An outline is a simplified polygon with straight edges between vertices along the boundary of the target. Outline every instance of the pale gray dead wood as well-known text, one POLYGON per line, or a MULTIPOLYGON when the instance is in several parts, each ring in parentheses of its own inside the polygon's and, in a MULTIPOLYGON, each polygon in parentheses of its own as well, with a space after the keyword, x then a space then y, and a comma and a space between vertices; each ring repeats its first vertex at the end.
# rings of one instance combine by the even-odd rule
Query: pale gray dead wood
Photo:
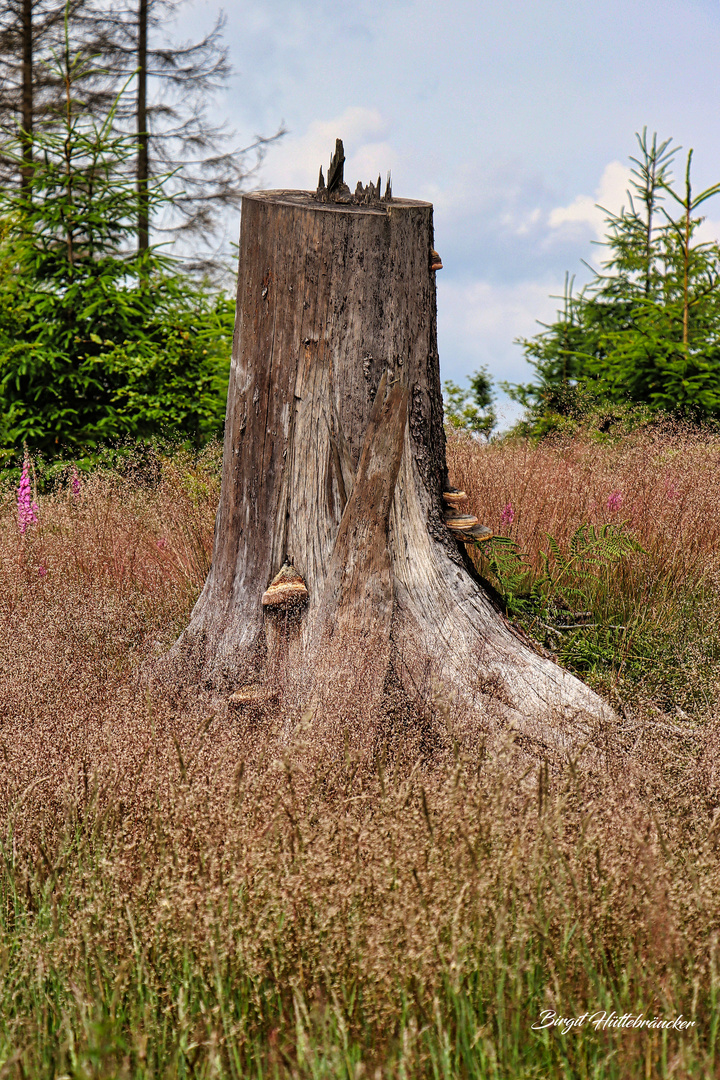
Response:
MULTIPOLYGON (((583 683, 527 646, 508 625, 481 588, 464 548, 446 526, 443 493, 453 490, 447 474, 437 339, 432 205, 391 197, 389 183, 383 200, 372 182, 356 200, 331 201, 321 192, 261 192, 244 196, 239 253, 237 317, 229 386, 221 494, 216 522, 212 567, 189 624, 168 659, 175 676, 229 693, 284 692, 301 712, 305 704, 368 698, 368 714, 389 678, 410 698, 447 711, 458 737, 471 746, 490 731, 513 730, 521 744, 553 758, 574 756, 614 717, 609 707, 583 683), (290 564, 308 591, 304 604, 286 608, 261 603, 285 562, 290 564)), ((344 152, 338 146, 327 179, 341 192, 344 152)))
POLYGON ((409 389, 398 382, 386 394, 387 374, 383 373, 368 424, 351 495, 345 508, 326 575, 308 666, 314 677, 306 707, 316 713, 321 705, 336 719, 347 716, 359 702, 363 715, 371 714, 380 702, 390 658, 393 587, 388 538, 391 507, 403 451, 409 389))
MULTIPOLYGON (((320 167, 318 186, 315 193, 315 198, 319 201, 325 203, 334 203, 346 205, 379 205, 381 201, 381 180, 379 175, 375 185, 371 182, 364 186, 359 180, 353 193, 344 181, 344 170, 345 158, 342 140, 337 139, 335 151, 331 159, 328 171, 328 180, 326 185, 322 169, 320 167)), ((385 197, 385 203, 392 200, 389 173, 385 197)))

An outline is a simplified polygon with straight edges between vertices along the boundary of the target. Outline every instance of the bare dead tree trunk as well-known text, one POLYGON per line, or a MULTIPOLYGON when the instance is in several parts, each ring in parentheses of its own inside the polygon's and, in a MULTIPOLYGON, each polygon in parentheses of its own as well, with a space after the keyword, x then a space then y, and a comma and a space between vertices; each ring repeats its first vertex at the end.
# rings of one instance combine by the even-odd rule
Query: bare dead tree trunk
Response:
POLYGON ((137 160, 136 173, 138 197, 138 251, 147 251, 149 244, 149 210, 148 185, 149 167, 147 101, 147 51, 148 29, 148 0, 139 0, 138 15, 137 128, 137 160))
POLYGON ((506 623, 482 589, 464 550, 445 524, 442 492, 448 485, 436 329, 432 204, 401 199, 328 202, 304 192, 258 192, 243 198, 236 328, 227 409, 222 485, 211 570, 188 627, 174 648, 173 658, 210 685, 235 693, 238 700, 281 684, 293 687, 298 707, 306 715, 354 716, 358 725, 380 699, 389 679, 410 697, 429 692, 457 706, 462 737, 474 739, 485 722, 513 727, 521 739, 550 754, 574 753, 612 711, 579 680, 527 647, 506 623), (271 603, 273 592, 303 595, 304 603, 271 603), (288 563, 295 569, 268 589, 276 574, 288 563))
POLYGON ((33 123, 34 119, 33 102, 34 83, 33 78, 33 35, 32 0, 22 0, 21 25, 22 49, 22 149, 21 186, 25 194, 29 196, 32 179, 33 151, 33 123))

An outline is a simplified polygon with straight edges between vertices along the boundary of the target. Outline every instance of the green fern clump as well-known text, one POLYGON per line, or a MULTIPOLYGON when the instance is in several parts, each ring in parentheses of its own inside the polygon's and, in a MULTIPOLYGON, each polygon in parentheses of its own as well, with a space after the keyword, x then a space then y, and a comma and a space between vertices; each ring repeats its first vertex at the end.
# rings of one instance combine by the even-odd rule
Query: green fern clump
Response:
POLYGON ((541 568, 537 571, 515 541, 507 537, 494 537, 480 548, 481 566, 500 595, 507 615, 570 667, 582 673, 616 667, 618 659, 618 635, 627 629, 608 620, 607 605, 602 603, 606 596, 610 568, 631 556, 646 554, 636 537, 627 530, 627 522, 598 525, 583 523, 576 529, 564 548, 553 535, 547 534, 547 550, 540 552, 541 568))
POLYGON ((707 706, 720 677, 720 635, 714 585, 700 578, 691 594, 673 589, 673 582, 657 570, 650 555, 628 529, 628 522, 599 525, 582 523, 564 545, 547 533, 545 550, 541 550, 538 568, 510 537, 498 536, 478 546, 480 570, 495 590, 509 619, 562 664, 598 688, 626 699, 647 698, 668 711, 694 712, 707 706))
POLYGON ((541 552, 543 564, 543 579, 551 592, 569 602, 576 600, 583 602, 588 599, 588 578, 611 564, 616 563, 632 553, 646 554, 637 540, 626 528, 626 521, 616 524, 606 524, 598 528, 591 524, 581 524, 570 539, 567 552, 563 552, 557 540, 548 534, 548 552, 541 552))
POLYGON ((597 583, 598 575, 602 569, 634 553, 646 554, 638 541, 626 528, 627 522, 598 526, 582 523, 569 540, 566 552, 552 535, 546 533, 548 551, 541 551, 542 570, 537 573, 514 541, 506 536, 493 537, 479 549, 487 568, 497 583, 509 614, 533 613, 546 616, 552 608, 566 608, 588 603, 597 583))

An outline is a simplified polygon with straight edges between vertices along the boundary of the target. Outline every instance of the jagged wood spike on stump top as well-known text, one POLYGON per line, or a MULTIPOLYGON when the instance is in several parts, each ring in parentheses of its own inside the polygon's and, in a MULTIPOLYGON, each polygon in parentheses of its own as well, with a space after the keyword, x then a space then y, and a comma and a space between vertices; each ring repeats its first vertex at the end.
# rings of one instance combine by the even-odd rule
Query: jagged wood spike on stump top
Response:
POLYGON ((335 152, 331 159, 328 172, 327 185, 327 190, 329 194, 336 190, 343 184, 344 180, 343 176, 345 159, 343 144, 342 139, 336 139, 336 147, 335 152))
MULTIPOLYGON (((342 139, 336 139, 336 149, 330 161, 326 185, 322 168, 320 168, 318 185, 314 197, 322 203, 335 203, 347 205, 365 205, 379 207, 383 201, 388 202, 392 197, 388 186, 383 199, 381 195, 381 176, 378 177, 376 186, 372 181, 365 185, 359 180, 353 193, 344 181, 344 171, 345 157, 342 139)), ((388 173, 388 185, 390 180, 390 173, 388 173)))

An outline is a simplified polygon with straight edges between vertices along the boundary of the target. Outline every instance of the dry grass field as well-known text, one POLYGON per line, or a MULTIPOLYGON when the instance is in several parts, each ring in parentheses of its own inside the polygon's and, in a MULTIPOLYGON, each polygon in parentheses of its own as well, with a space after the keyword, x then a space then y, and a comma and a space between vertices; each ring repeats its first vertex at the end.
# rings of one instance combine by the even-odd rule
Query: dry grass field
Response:
MULTIPOLYGON (((39 496, 38 521, 19 534, 14 485, 3 489, 0 546, 0 1078, 389 1078, 712 1077, 720 1075, 720 648, 720 437, 651 428, 613 444, 577 438, 560 444, 450 442, 450 472, 483 522, 513 538, 538 573, 549 532, 564 551, 579 525, 624 521, 644 550, 576 575, 591 619, 544 642, 613 701, 620 717, 603 750, 602 767, 553 770, 506 745, 428 752, 405 725, 368 763, 326 756, 302 727, 290 744, 277 737, 275 720, 237 715, 202 693, 176 693, 149 678, 153 663, 183 627, 208 569, 219 478, 218 447, 198 458, 159 452, 134 469, 95 472, 74 487, 68 473, 39 496), (692 1021, 686 1029, 618 1028, 597 1022, 603 1012, 692 1021), (571 1030, 539 1026, 545 1010, 566 1017, 596 1016, 571 1030)), ((437 730, 450 721, 445 704, 429 699, 426 710, 437 730)))

